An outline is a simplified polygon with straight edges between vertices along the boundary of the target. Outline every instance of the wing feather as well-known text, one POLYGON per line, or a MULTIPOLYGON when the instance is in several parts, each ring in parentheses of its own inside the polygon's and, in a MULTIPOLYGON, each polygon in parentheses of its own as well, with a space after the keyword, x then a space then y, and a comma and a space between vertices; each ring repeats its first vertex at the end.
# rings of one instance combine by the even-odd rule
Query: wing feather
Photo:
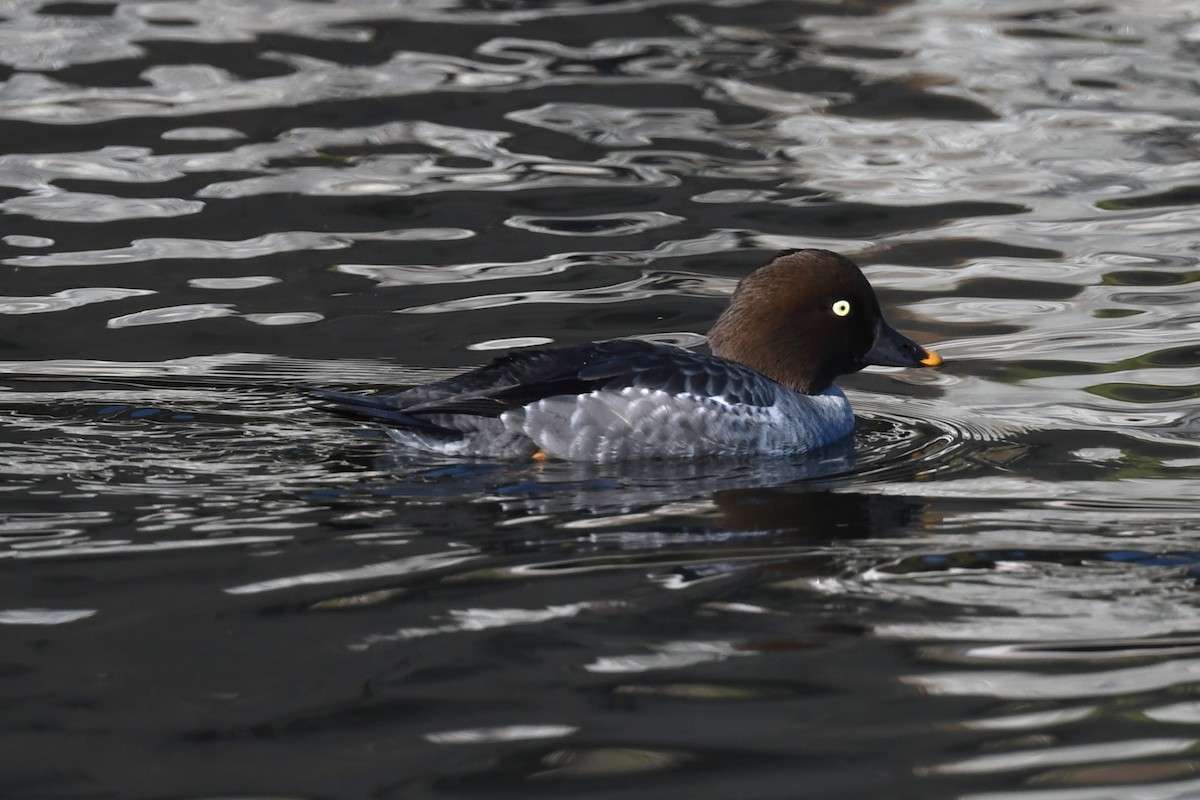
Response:
POLYGON ((616 340, 576 346, 517 350, 461 375, 391 395, 363 395, 305 387, 307 395, 332 405, 340 412, 394 426, 454 436, 453 416, 495 418, 507 412, 549 398, 631 388, 717 400, 734 406, 769 407, 777 401, 779 385, 752 369, 714 356, 694 353, 677 347, 636 340, 616 340), (424 418, 437 415, 438 424, 424 418))

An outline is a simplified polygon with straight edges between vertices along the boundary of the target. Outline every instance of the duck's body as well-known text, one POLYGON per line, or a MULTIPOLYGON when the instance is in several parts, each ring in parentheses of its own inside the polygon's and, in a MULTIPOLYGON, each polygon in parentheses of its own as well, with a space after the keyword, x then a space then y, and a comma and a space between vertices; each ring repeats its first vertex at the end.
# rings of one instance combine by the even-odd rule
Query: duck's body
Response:
POLYGON ((637 340, 618 340, 574 346, 518 350, 456 377, 389 395, 360 395, 313 388, 309 393, 348 414, 382 423, 393 439, 407 446, 447 455, 511 459, 546 457, 580 461, 781 454, 807 451, 851 434, 855 422, 848 400, 831 380, 867 365, 936 366, 942 359, 894 331, 883 319, 869 283, 853 263, 829 251, 807 250, 782 254, 743 280, 709 336, 714 356, 637 340))
POLYGON ((314 389, 311 393, 347 412, 384 423, 390 436, 402 444, 449 455, 517 459, 541 455, 575 461, 609 461, 661 457, 772 454, 809 450, 851 433, 854 418, 845 395, 835 386, 815 396, 796 393, 740 364, 671 346, 635 340, 616 340, 578 346, 517 351, 476 370, 442 381, 387 396, 368 396, 314 389))

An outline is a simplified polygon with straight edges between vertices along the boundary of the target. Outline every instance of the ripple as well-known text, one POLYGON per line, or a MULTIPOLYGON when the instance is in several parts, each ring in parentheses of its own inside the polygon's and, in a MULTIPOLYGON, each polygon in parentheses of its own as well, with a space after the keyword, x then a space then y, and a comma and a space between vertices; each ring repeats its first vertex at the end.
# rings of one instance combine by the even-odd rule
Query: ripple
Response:
POLYGON ((683 751, 663 750, 654 750, 642 748, 611 748, 561 749, 548 753, 541 761, 546 768, 530 775, 530 779, 541 779, 570 777, 593 780, 600 777, 616 777, 643 774, 678 769, 698 759, 696 754, 683 751))
POLYGON ((352 649, 363 650, 382 643, 402 641, 438 635, 538 624, 551 620, 572 618, 589 611, 611 609, 611 604, 584 602, 566 605, 532 609, 500 608, 451 609, 444 615, 450 620, 437 626, 403 628, 391 634, 373 634, 352 645, 352 649))
POLYGON ((1022 663, 1033 665, 1056 663, 1084 665, 1101 664, 1120 661, 1133 662, 1200 654, 1200 639, 1194 636, 1176 636, 1121 639, 1087 639, 1075 641, 1041 642, 992 645, 967 645, 960 647, 932 646, 923 649, 924 653, 935 659, 958 663, 1022 663))
POLYGON ((921 307, 929 317, 935 317, 943 322, 962 323, 976 323, 986 321, 1003 321, 1022 320, 1047 314, 1066 314, 1074 310, 1072 303, 1047 301, 991 299, 985 300, 959 299, 955 300, 938 301, 921 307))
MULTIPOLYGON (((1198 674, 1195 21, 1177 0, 1001 9, 949 0, 840 5, 609 3, 18 3, 0 21, 0 110, 16 149, 0 155, 0 202, 10 221, 1 337, 0 554, 21 597, 0 621, 41 625, 42 652, 7 658, 20 711, 39 698, 22 785, 87 794, 88 766, 63 774, 81 709, 145 708, 136 732, 96 716, 115 743, 180 741, 142 791, 187 795, 189 762, 209 764, 214 750, 332 737, 362 759, 359 794, 435 788, 520 795, 528 780, 625 779, 670 771, 676 792, 738 796, 751 760, 793 789, 795 765, 856 797, 929 794, 932 781, 1005 798, 1194 795, 1190 696, 1198 674), (551 339, 634 335, 693 347, 738 279, 773 248, 827 246, 863 262, 895 324, 948 357, 941 371, 870 371, 846 378, 859 422, 854 440, 800 458, 596 465, 449 462, 396 450, 375 430, 314 411, 292 390, 297 381, 365 390, 436 379, 463 353, 546 343, 551 339), (108 671, 98 704, 88 681, 43 680, 56 652, 97 663, 174 635, 185 669, 108 671), (202 666, 231 642, 294 643, 220 669, 216 684, 202 666), (189 716, 179 697, 240 711, 217 726, 189 716)), ((293 759, 297 787, 321 787, 320 770, 293 759)))
POLYGON ((578 727, 566 725, 510 725, 501 727, 450 730, 425 734, 425 739, 435 744, 445 744, 456 745, 533 740, 566 737, 578 732, 578 727))
POLYGON ((412 314, 432 314, 505 307, 527 304, 581 304, 596 305, 631 302, 663 296, 706 297, 725 295, 722 283, 707 276, 660 272, 647 272, 638 278, 614 284, 587 289, 530 291, 469 297, 438 303, 399 309, 395 313, 412 314))
MULTIPOLYGON (((1195 603, 1166 601, 1163 596, 1177 593, 1167 587, 1181 587, 1190 581, 1197 557, 1147 553, 1137 559, 1072 548, 1065 544, 1057 551, 1045 551, 1045 538, 1031 532, 1000 528, 985 537, 989 541, 1021 542, 1024 547, 981 551, 976 559, 971 553, 928 552, 919 557, 866 569, 857 580, 824 586, 829 592, 860 592, 897 602, 934 602, 962 610, 958 617, 930 622, 905 622, 880 625, 877 635, 907 639, 1065 643, 1124 635, 1134 639, 1194 631, 1195 603)), ((1080 658, 1097 657, 1098 648, 1079 646, 1080 658)), ((1029 511, 1032 523, 1038 514, 1036 504, 1029 511)))
POLYGON ((534 336, 524 336, 482 341, 467 346, 468 350, 482 351, 505 350, 551 344, 554 340, 548 337, 534 336))
POLYGON ((142 51, 130 38, 132 31, 127 25, 115 20, 100 18, 71 18, 40 16, 28 9, 26 13, 8 17, 0 28, 1 62, 18 69, 31 71, 56 70, 72 64, 92 63, 140 56, 142 51))
POLYGON ((0 625, 60 625, 89 618, 98 613, 96 609, 52 609, 29 608, 25 609, 0 609, 0 625))
POLYGON ((434 229, 414 229, 352 234, 336 234, 296 231, 273 233, 238 241, 173 238, 146 239, 136 240, 128 247, 101 250, 59 253, 48 255, 29 255, 6 259, 1 263, 21 267, 87 266, 139 262, 163 259, 252 259, 274 254, 306 250, 332 250, 349 248, 355 241, 444 241, 473 236, 473 232, 457 229, 438 228, 434 229))
POLYGON ((48 296, 8 297, 0 296, 0 314, 16 315, 27 314, 57 312, 95 303, 115 301, 135 297, 153 295, 154 291, 142 289, 130 289, 99 287, 86 287, 74 289, 65 289, 48 296))
POLYGON ((179 550, 196 550, 227 547, 247 547, 285 541, 290 537, 260 535, 256 536, 230 536, 219 539, 203 538, 137 543, 121 540, 101 540, 74 542, 61 547, 0 552, 0 558, 33 559, 48 559, 55 558, 72 559, 90 556, 101 558, 111 558, 115 556, 130 556, 161 553, 179 550))
POLYGON ((218 278, 203 278, 199 277, 188 279, 187 284, 195 288, 223 290, 236 290, 258 288, 282 282, 280 278, 269 276, 240 276, 242 277, 218 278))
POLYGON ((184 127, 165 131, 160 135, 164 140, 173 141, 226 141, 247 138, 244 133, 236 129, 223 127, 184 127))
POLYGON ((92 124, 134 117, 187 116, 278 106, 297 101, 311 102, 338 99, 349 93, 360 96, 390 96, 428 92, 448 82, 447 76, 460 76, 460 83, 504 85, 517 82, 512 73, 497 72, 489 65, 454 57, 402 52, 382 64, 370 67, 341 65, 316 59, 282 54, 274 58, 289 67, 288 74, 241 81, 225 70, 203 65, 163 65, 146 68, 141 75, 148 86, 91 88, 69 85, 45 77, 19 73, 10 80, 5 95, 0 98, 0 115, 10 119, 55 124, 92 124))
POLYGON ((963 795, 963 800, 1107 800, 1115 796, 1137 797, 1149 800, 1187 800, 1200 792, 1200 780, 1163 780, 1176 777, 1181 773, 1185 775, 1194 773, 1194 766, 1187 762, 1178 765, 1177 770, 1171 770, 1172 762, 1156 762, 1167 768, 1163 770, 1154 770, 1155 762, 1146 762, 1127 764, 1116 760, 1113 766, 1120 770, 1122 774, 1114 778, 1108 769, 1096 776, 1082 775, 1084 785, 1074 788, 1050 788, 1039 790, 1024 788, 1012 791, 978 792, 963 795), (1131 775, 1144 776, 1144 780, 1133 780, 1123 779, 1131 775))
POLYGON ((4 236, 1 240, 10 246, 32 248, 37 248, 53 246, 56 241, 47 237, 13 234, 4 236))
MULTIPOLYGON (((353 163, 327 167, 308 167, 288 171, 276 176, 249 178, 236 181, 214 183, 197 193, 199 197, 221 199, 288 193, 328 197, 379 196, 405 196, 470 190, 479 191, 524 192, 542 189, 629 186, 656 187, 676 185, 679 179, 654 166, 627 163, 629 158, 612 157, 596 163, 537 159, 527 163, 510 155, 499 156, 500 167, 491 171, 415 166, 414 161, 429 161, 428 157, 414 158, 410 156, 374 159, 369 163, 353 163)), ((501 137, 492 132, 478 132, 479 136, 501 137)))
POLYGON ((367 265, 341 264, 334 267, 338 272, 371 279, 377 282, 380 287, 392 287, 429 284, 447 284, 488 280, 503 280, 517 278, 542 277, 562 272, 579 263, 587 263, 588 255, 576 253, 565 253, 523 262, 486 262, 438 266, 416 265, 367 265))
POLYGON ((204 304, 191 304, 151 309, 108 319, 107 326, 111 329, 116 329, 149 325, 168 324, 232 316, 237 315, 230 304, 206 303, 204 304))
POLYGON ((1165 191, 1147 195, 1124 197, 1098 201, 1097 205, 1101 208, 1107 210, 1123 210, 1145 208, 1153 208, 1162 206, 1193 205, 1200 203, 1200 186, 1190 185, 1172 187, 1165 191))
POLYGON ((906 677, 906 682, 932 694, 958 696, 985 696, 1019 700, 1100 698, 1118 696, 1192 685, 1200 668, 1200 661, 1193 659, 1181 659, 1150 665, 1082 673, 1048 674, 1020 671, 990 671, 935 674, 906 677))
POLYGON ((608 214, 565 216, 535 216, 520 215, 511 217, 504 222, 507 226, 545 234, 569 236, 612 236, 629 235, 672 225, 684 221, 685 217, 659 212, 629 212, 620 214, 608 214))
POLYGON ((637 339, 690 349, 704 345, 707 341, 707 337, 702 334, 686 331, 677 331, 675 332, 659 332, 635 335, 627 338, 637 339))
POLYGON ((634 653, 602 657, 583 667, 588 672, 608 674, 623 674, 675 669, 722 661, 732 657, 751 656, 753 652, 743 649, 730 642, 718 641, 676 641, 650 646, 650 653, 634 653))
POLYGON ((1006 770, 1043 769, 1047 767, 1066 764, 1107 763, 1119 759, 1122 764, 1134 759, 1175 755, 1190 751, 1200 740, 1183 738, 1160 738, 1156 739, 1136 739, 1076 746, 1045 747, 1036 749, 980 756, 923 768, 921 773, 943 775, 984 774, 1006 770))
POLYGON ((111 521, 111 515, 105 512, 88 511, 86 512, 50 512, 15 514, 8 514, 0 524, 0 539, 10 542, 31 542, 60 541, 80 534, 90 527, 102 525, 111 521))
POLYGON ((779 197, 779 193, 775 191, 765 190, 733 189, 715 190, 692 196, 691 201, 699 203, 711 203, 715 204, 769 202, 779 197))
POLYGON ((299 586, 319 585, 357 581, 364 578, 389 577, 439 570, 478 560, 481 556, 478 552, 470 550, 456 550, 376 563, 357 568, 296 575, 229 587, 225 589, 226 593, 236 595, 258 594, 289 589, 299 586))
POLYGON ((731 142, 740 149, 753 147, 749 142, 740 142, 717 132, 721 127, 713 110, 700 108, 625 108, 592 104, 559 102, 507 114, 508 119, 558 132, 568 133, 586 142, 607 146, 630 147, 652 145, 659 139, 731 142))
MULTIPOLYGON (((705 237, 683 240, 667 240, 648 250, 608 251, 581 251, 558 253, 526 261, 508 262, 480 262, 444 265, 369 265, 343 264, 333 267, 339 272, 376 280, 381 287, 396 287, 414 285, 467 283, 480 281, 540 278, 587 266, 604 266, 626 269, 632 266, 648 266, 660 259, 724 252, 739 245, 739 237, 728 232, 720 232, 705 237)), ((737 280, 697 273, 686 273, 687 279, 713 296, 731 294, 737 280)))
POLYGON ((285 326, 317 323, 324 319, 324 315, 316 312, 276 312, 274 313, 250 313, 237 315, 241 318, 258 325, 271 326, 285 326))
MULTIPOLYGON (((119 381, 182 381, 190 384, 252 386, 258 381, 277 383, 333 383, 351 381, 364 385, 398 385, 424 383, 456 374, 462 370, 406 367, 378 360, 345 358, 329 361, 309 360, 259 353, 221 353, 148 362, 89 359, 61 359, 17 361, 0 361, 0 373, 11 378, 97 379, 119 381)), ((149 399, 145 394, 135 397, 119 394, 104 397, 132 403, 149 399)))
POLYGON ((0 203, 0 209, 9 214, 25 215, 40 220, 84 223, 89 222, 106 222, 120 220, 179 217, 199 213, 204 209, 206 203, 175 198, 124 198, 112 195, 52 190, 44 190, 30 195, 12 198, 0 203))
POLYGON ((1143 713, 1149 718, 1156 721, 1192 725, 1200 723, 1200 703, 1193 701, 1184 701, 1154 708, 1146 709, 1143 713))
POLYGON ((174 159, 161 159, 153 157, 149 148, 125 146, 106 146, 93 151, 43 154, 8 153, 0 156, 0 185, 44 195, 52 192, 48 186, 52 181, 87 180, 117 183, 159 183, 182 177, 181 163, 174 159))

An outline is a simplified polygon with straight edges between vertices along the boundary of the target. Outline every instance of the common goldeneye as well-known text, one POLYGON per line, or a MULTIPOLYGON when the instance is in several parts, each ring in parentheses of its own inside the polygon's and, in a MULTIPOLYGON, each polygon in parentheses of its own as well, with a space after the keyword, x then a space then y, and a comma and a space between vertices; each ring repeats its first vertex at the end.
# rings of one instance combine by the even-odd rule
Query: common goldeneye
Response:
POLYGON ((382 423, 390 436, 401 444, 439 454, 504 459, 550 458, 602 462, 632 459, 786 454, 810 450, 851 434, 855 423, 848 399, 832 380, 870 365, 913 367, 941 365, 942 358, 897 332, 884 320, 875 293, 857 265, 841 255, 822 249, 784 251, 742 280, 708 336, 712 355, 640 340, 612 340, 573 346, 520 349, 458 376, 388 395, 362 395, 307 387, 308 394, 349 415, 382 423))

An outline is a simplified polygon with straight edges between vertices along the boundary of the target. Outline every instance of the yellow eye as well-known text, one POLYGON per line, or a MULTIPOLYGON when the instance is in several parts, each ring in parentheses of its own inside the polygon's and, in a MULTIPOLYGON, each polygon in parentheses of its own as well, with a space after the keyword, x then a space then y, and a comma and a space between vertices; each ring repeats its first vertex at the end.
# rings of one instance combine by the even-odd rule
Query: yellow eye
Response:
POLYGON ((849 315, 851 308, 849 301, 845 300, 837 300, 832 306, 832 310, 837 316, 844 317, 849 315))

